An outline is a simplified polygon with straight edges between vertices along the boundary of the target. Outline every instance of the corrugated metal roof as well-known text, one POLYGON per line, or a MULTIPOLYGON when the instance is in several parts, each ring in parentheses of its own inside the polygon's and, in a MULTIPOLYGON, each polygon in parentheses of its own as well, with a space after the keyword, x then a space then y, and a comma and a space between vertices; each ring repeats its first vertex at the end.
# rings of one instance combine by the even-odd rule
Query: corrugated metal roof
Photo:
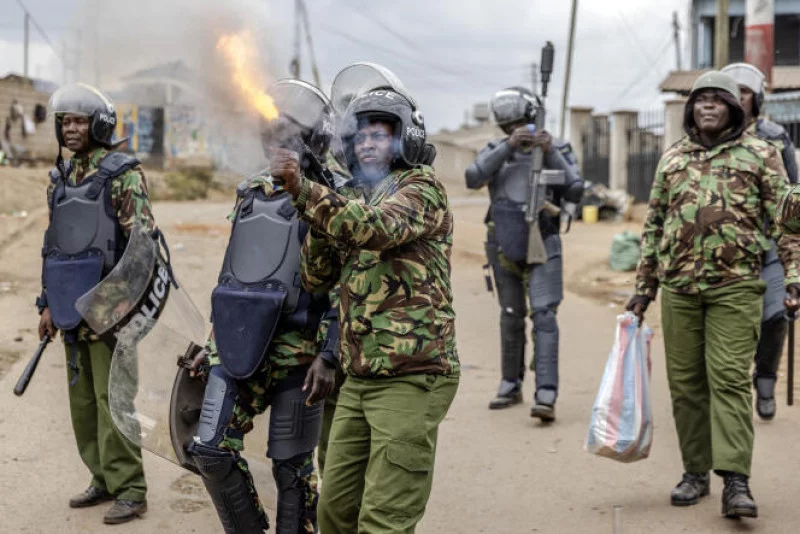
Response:
MULTIPOLYGON (((702 70, 674 71, 670 73, 664 81, 659 85, 659 89, 663 92, 676 92, 684 95, 688 95, 694 82, 699 75, 712 69, 704 69, 702 70)), ((800 89, 800 66, 777 66, 773 68, 773 80, 771 86, 771 91, 780 92, 800 89)))

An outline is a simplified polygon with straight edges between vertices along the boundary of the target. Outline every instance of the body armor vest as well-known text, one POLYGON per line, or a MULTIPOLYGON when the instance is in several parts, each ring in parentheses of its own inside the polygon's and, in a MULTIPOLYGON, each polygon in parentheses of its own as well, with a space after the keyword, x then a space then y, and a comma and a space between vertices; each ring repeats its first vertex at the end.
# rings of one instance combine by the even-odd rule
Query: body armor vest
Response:
POLYGON ((74 306, 77 299, 98 283, 115 265, 124 249, 124 241, 115 211, 110 201, 110 180, 139 165, 139 161, 125 154, 113 152, 104 157, 99 163, 97 172, 83 180, 80 185, 72 186, 67 181, 68 169, 62 174, 58 168, 50 172, 51 181, 55 184, 50 207, 50 224, 46 233, 43 251, 43 282, 47 290, 47 299, 55 325, 60 329, 68 331, 78 326, 82 318, 74 306))
POLYGON ((299 220, 288 194, 268 197, 261 191, 245 186, 236 191, 242 199, 237 210, 217 287, 212 291, 212 317, 216 343, 221 362, 228 374, 237 379, 247 378, 258 369, 279 323, 294 328, 317 328, 324 309, 317 310, 312 296, 302 290, 300 276, 300 249, 308 227, 299 220))

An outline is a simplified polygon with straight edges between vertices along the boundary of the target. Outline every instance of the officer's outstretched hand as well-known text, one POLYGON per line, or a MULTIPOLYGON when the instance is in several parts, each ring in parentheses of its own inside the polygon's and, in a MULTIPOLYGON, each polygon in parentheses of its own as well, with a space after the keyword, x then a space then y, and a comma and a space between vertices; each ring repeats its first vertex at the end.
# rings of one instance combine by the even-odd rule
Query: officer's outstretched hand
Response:
POLYGON ((335 383, 335 369, 327 364, 322 357, 317 356, 313 362, 307 373, 303 389, 304 393, 310 390, 306 402, 307 407, 313 405, 326 398, 333 390, 335 383))
POLYGON ((41 340, 45 337, 45 333, 49 333, 51 339, 55 337, 56 330, 54 326, 49 308, 44 308, 40 317, 40 321, 38 329, 39 339, 41 340))
POLYGON ((298 153, 287 149, 279 148, 272 148, 270 151, 270 170, 271 176, 276 179, 295 199, 299 194, 302 183, 302 177, 300 169, 300 157, 298 153))
POLYGON ((786 295, 784 301, 785 308, 791 313, 797 312, 798 309, 800 309, 800 284, 790 284, 786 289, 786 295))

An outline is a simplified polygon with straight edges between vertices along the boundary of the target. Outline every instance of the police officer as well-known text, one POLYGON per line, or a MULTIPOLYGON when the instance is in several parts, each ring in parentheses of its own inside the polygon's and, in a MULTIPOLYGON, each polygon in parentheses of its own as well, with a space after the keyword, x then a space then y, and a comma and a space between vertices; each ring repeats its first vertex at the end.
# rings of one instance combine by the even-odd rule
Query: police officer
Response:
POLYGON ((522 386, 525 370, 525 319, 527 312, 526 293, 528 297, 533 323, 534 355, 532 365, 536 380, 536 390, 531 415, 547 422, 554 421, 558 384, 559 329, 556 316, 563 294, 562 256, 559 208, 564 209, 564 203, 577 203, 582 198, 583 184, 569 143, 552 139, 547 131, 534 131, 533 124, 540 101, 528 90, 521 87, 513 87, 495 93, 491 105, 495 121, 508 137, 492 142, 478 154, 476 161, 466 169, 467 188, 478 189, 488 185, 491 202, 488 217, 487 257, 493 269, 500 307, 502 379, 496 396, 489 404, 489 409, 502 409, 522 402, 522 386), (541 146, 545 154, 545 168, 564 171, 565 177, 563 184, 547 186, 546 197, 550 211, 542 210, 539 215, 540 229, 547 253, 547 263, 536 265, 527 264, 528 227, 524 219, 534 146, 541 146))
POLYGON ((431 491, 438 428, 455 396, 460 368, 456 351, 449 261, 452 244, 452 216, 444 189, 427 165, 424 122, 413 101, 402 90, 390 85, 361 93, 349 104, 341 135, 354 190, 360 198, 351 199, 304 178, 293 155, 285 152, 272 162, 272 174, 282 178, 304 220, 312 227, 303 249, 305 288, 323 293, 339 286, 340 358, 347 374, 339 395, 331 433, 319 514, 322 533, 366 532, 377 533, 412 532, 422 516, 431 491), (344 256, 331 252, 331 240, 346 250, 344 256))
POLYGON ((113 150, 119 143, 113 139, 117 116, 112 102, 94 87, 79 83, 63 86, 51 97, 50 110, 55 118, 55 131, 59 146, 57 164, 50 174, 51 181, 47 194, 50 217, 43 250, 42 291, 37 303, 41 316, 39 331, 40 338, 61 329, 66 347, 69 382, 68 390, 72 422, 80 456, 93 477, 86 491, 70 500, 69 505, 74 508, 93 506, 109 500, 115 501, 103 518, 109 524, 127 522, 147 512, 146 487, 140 449, 127 440, 113 424, 108 403, 108 381, 111 362, 111 348, 90 330, 75 307, 76 301, 111 271, 120 258, 134 224, 139 224, 151 231, 155 229, 144 175, 138 161, 133 157, 113 150), (61 154, 63 147, 73 153, 73 157, 65 162, 61 154))
MULTIPOLYGON (((267 456, 273 460, 273 472, 278 492, 276 531, 280 534, 316 533, 317 480, 312 457, 320 435, 322 402, 333 388, 337 361, 329 347, 336 345, 335 340, 321 344, 320 322, 330 308, 327 295, 315 297, 300 288, 300 248, 308 227, 298 219, 290 197, 265 170, 238 185, 235 209, 230 215, 232 229, 217 287, 212 292, 213 335, 207 346, 207 361, 210 366, 197 435, 189 449, 227 534, 246 534, 265 531, 269 526, 242 452, 244 435, 253 428, 253 418, 271 406, 267 456)), ((331 112, 327 97, 314 86, 298 80, 282 80, 269 89, 281 116, 262 125, 262 140, 269 157, 275 146, 289 147, 298 152, 298 164, 305 175, 315 180, 334 178, 323 166, 332 135, 331 112)))
POLYGON ((788 190, 788 183, 780 155, 773 144, 743 133, 747 126, 736 81, 726 74, 713 70, 697 78, 685 107, 683 138, 665 151, 656 171, 642 236, 642 255, 637 270, 635 294, 626 307, 641 318, 660 290, 662 323, 668 379, 684 469, 682 479, 670 494, 673 506, 695 505, 710 492, 710 469, 723 478, 722 513, 729 518, 759 516, 749 485, 753 450, 752 387, 748 378, 763 313, 764 281, 759 279, 764 253, 772 239, 777 241, 778 253, 785 272, 784 285, 791 298, 786 301, 787 308, 795 309, 800 290, 797 238, 781 234, 777 227, 762 222, 774 218, 777 200, 788 190))
MULTIPOLYGON (((780 360, 786 338, 788 325, 785 318, 783 301, 785 292, 783 286, 784 273, 774 243, 771 249, 765 256, 761 277, 767 284, 767 290, 764 297, 764 309, 761 327, 761 335, 755 357, 755 370, 753 379, 757 397, 756 408, 759 415, 763 420, 770 420, 775 416, 776 406, 774 392, 780 360)), ((797 183, 798 176, 794 145, 783 127, 760 116, 764 106, 765 90, 765 76, 755 67, 745 63, 734 63, 721 70, 731 76, 739 85, 747 126, 747 132, 773 144, 780 153, 790 182, 797 183)))

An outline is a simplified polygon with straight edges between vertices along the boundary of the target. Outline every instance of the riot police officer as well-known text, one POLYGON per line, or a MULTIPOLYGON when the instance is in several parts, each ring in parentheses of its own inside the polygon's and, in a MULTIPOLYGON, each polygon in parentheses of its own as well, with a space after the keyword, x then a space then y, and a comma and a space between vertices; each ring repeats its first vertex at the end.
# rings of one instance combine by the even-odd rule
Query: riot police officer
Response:
MULTIPOLYGON (((312 296, 300 287, 300 248, 308 227, 299 220, 291 198, 266 170, 238 185, 236 206, 230 216, 232 229, 217 287, 212 292, 213 333, 207 347, 210 369, 199 427, 189 451, 217 510, 226 534, 260 533, 269 527, 246 462, 241 456, 244 435, 253 428, 253 418, 271 406, 267 456, 273 460, 273 472, 278 492, 276 533, 295 534, 316 531, 317 480, 312 456, 320 436, 322 405, 321 401, 333 390, 336 359, 331 350, 320 350, 320 324, 330 308, 328 295, 312 296)), ((333 131, 329 99, 316 87, 298 80, 282 80, 269 89, 281 116, 262 125, 262 139, 268 158, 276 147, 295 149, 303 173, 313 180, 334 179, 319 161, 325 161, 333 131)), ((324 347, 335 346, 336 342, 328 340, 324 347)))
POLYGON ((525 369, 525 319, 527 312, 526 293, 528 297, 533 323, 534 355, 532 365, 536 380, 536 389, 531 416, 546 422, 554 421, 558 384, 559 330, 556 316, 558 307, 563 297, 562 254, 560 232, 560 211, 566 203, 576 203, 582 198, 583 184, 569 143, 554 139, 545 131, 534 131, 533 123, 540 101, 527 88, 511 87, 495 94, 490 105, 496 122, 506 134, 506 138, 491 142, 478 155, 476 160, 466 171, 467 188, 478 189, 488 185, 491 203, 488 215, 487 257, 493 270, 500 306, 502 379, 496 396, 489 404, 490 409, 505 408, 522 402, 522 385, 525 369), (525 208, 529 200, 528 182, 531 172, 533 147, 538 145, 543 148, 545 168, 564 171, 564 183, 546 186, 547 209, 539 213, 540 228, 548 259, 542 264, 527 264, 528 225, 524 223, 525 208))
POLYGON ((70 500, 69 505, 74 508, 93 506, 109 500, 115 501, 104 517, 104 523, 114 524, 126 522, 141 516, 147 509, 145 480, 140 449, 125 438, 113 424, 107 396, 112 346, 101 340, 83 319, 75 303, 108 274, 120 259, 134 225, 139 224, 151 232, 155 229, 144 175, 137 159, 114 150, 121 142, 113 138, 118 116, 111 101, 94 87, 79 83, 64 86, 54 93, 50 102, 50 112, 54 115, 59 154, 48 189, 50 219, 43 250, 42 292, 37 302, 41 317, 39 329, 40 338, 61 329, 65 343, 70 381, 68 390, 72 423, 80 455, 93 477, 87 490, 70 500), (65 162, 61 154, 63 147, 75 154, 65 162))
MULTIPOLYGON (((761 326, 761 335, 755 357, 755 369, 753 381, 757 396, 756 410, 762 420, 772 420, 776 410, 774 394, 780 360, 787 334, 788 325, 784 313, 784 289, 783 285, 784 273, 776 249, 775 242, 765 256, 761 277, 768 285, 764 297, 764 308, 761 326)), ((778 124, 760 116, 764 106, 765 92, 765 76, 754 66, 744 63, 734 63, 721 70, 731 76, 739 85, 747 126, 747 132, 773 144, 781 155, 790 183, 797 183, 798 176, 794 145, 784 128, 778 124)))

